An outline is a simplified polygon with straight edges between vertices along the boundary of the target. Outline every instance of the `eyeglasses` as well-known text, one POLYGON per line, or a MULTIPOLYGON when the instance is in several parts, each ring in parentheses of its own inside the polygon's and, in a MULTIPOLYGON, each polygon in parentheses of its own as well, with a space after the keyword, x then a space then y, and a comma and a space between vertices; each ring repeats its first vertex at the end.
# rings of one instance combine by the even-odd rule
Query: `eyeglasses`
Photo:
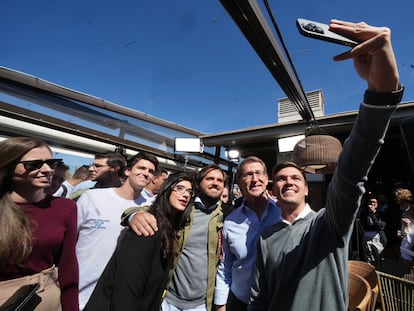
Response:
POLYGON ((55 170, 62 161, 62 159, 49 159, 47 160, 33 160, 23 161, 17 162, 23 164, 24 168, 29 171, 32 171, 40 169, 45 163, 51 168, 55 170))
POLYGON ((242 178, 246 180, 248 180, 252 179, 254 175, 258 178, 262 178, 267 175, 266 174, 264 171, 260 170, 253 172, 247 172, 242 174, 242 178))
POLYGON ((103 167, 107 167, 110 165, 106 165, 93 163, 92 162, 91 167, 92 167, 96 169, 97 170, 98 170, 103 167))
POLYGON ((180 196, 181 195, 185 194, 185 192, 188 192, 191 197, 195 196, 194 195, 194 191, 191 189, 187 189, 185 186, 181 185, 176 185, 173 189, 173 191, 177 192, 180 196))

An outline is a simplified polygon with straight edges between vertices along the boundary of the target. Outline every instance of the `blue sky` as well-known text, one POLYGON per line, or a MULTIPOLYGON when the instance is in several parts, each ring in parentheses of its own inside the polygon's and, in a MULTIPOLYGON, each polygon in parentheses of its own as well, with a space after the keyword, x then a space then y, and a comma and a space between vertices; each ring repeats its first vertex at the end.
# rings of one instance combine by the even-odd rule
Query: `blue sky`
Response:
MULTIPOLYGON (((277 100, 285 95, 218 0, 199 1, 193 0, 147 1, 141 0, 109 1, 51 0, 35 1, 1 0, 0 5, 1 17, 0 65, 24 72, 63 86, 108 100, 121 105, 207 133, 212 133, 270 124, 277 122, 277 100)), ((351 61, 337 63, 332 61, 333 56, 346 50, 346 47, 302 37, 297 31, 295 20, 299 17, 327 22, 332 18, 365 22, 379 26, 385 25, 391 28, 402 83, 406 86, 404 100, 414 100, 414 83, 413 22, 414 2, 410 0, 394 1, 349 0, 269 1, 305 91, 323 89, 327 114, 357 109, 366 85, 354 72, 351 61)))

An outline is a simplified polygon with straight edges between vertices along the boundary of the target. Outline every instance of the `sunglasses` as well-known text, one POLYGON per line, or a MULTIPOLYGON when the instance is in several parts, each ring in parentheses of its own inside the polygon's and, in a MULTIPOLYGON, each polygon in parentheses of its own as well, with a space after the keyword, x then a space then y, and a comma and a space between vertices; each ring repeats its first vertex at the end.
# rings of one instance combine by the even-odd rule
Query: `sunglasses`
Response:
POLYGON ((17 162, 23 164, 24 168, 29 171, 32 171, 40 169, 45 163, 51 168, 55 170, 62 161, 62 159, 49 159, 47 160, 35 160, 23 161, 17 162))

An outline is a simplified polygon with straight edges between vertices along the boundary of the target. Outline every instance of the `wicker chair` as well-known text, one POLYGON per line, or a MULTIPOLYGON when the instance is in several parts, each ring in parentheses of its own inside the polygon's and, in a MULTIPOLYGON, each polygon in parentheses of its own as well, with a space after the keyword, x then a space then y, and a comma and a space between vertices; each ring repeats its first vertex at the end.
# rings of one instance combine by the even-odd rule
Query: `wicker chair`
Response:
POLYGON ((377 275, 374 266, 367 262, 355 260, 349 260, 348 265, 349 273, 358 275, 365 279, 369 283, 372 292, 370 304, 368 310, 375 311, 379 295, 379 288, 377 275))
POLYGON ((379 293, 381 300, 382 310, 387 311, 410 311, 414 310, 414 281, 409 280, 391 275, 383 272, 377 271, 378 280, 379 284, 379 293))
POLYGON ((364 279, 360 276, 355 274, 349 273, 349 302, 348 311, 367 311, 371 300, 371 289, 369 283, 364 279))

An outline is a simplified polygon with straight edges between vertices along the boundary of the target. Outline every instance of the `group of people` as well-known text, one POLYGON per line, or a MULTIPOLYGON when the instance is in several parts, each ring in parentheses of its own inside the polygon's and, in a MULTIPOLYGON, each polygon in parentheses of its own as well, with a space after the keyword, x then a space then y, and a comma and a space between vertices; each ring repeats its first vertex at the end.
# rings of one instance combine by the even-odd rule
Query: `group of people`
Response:
POLYGON ((354 23, 331 20, 330 29, 361 43, 351 50, 333 58, 337 61, 353 59, 357 73, 366 81, 368 86, 359 110, 358 117, 344 146, 328 189, 325 207, 315 213, 306 201, 309 191, 305 172, 293 162, 278 163, 269 175, 265 162, 255 156, 246 157, 238 166, 236 180, 244 199, 235 210, 221 200, 226 182, 226 173, 216 164, 207 165, 193 176, 187 173, 161 174, 159 185, 153 178, 159 169, 158 160, 152 155, 142 152, 120 163, 106 158, 96 157, 92 166, 97 181, 94 187, 71 199, 53 196, 46 191, 61 160, 52 158, 52 152, 46 143, 32 138, 10 138, 0 143, 0 305, 10 298, 17 289, 24 285, 39 282, 42 286, 36 293, 36 310, 187 310, 347 310, 348 275, 347 271, 348 249, 353 224, 363 195, 368 173, 383 142, 391 115, 401 100, 403 92, 391 43, 391 34, 388 28, 370 26, 364 23, 354 23), (150 190, 149 201, 141 199, 143 191, 154 180, 159 192, 150 190), (272 197, 266 189, 270 176, 273 183, 272 197))
MULTIPOLYGON (((114 250, 123 227, 120 224, 120 216, 126 208, 142 204, 152 204, 153 198, 146 200, 139 195, 145 188, 148 195, 155 196, 160 190, 161 185, 166 178, 164 169, 157 171, 158 161, 154 155, 141 152, 126 161, 123 156, 115 152, 97 154, 89 170, 94 187, 82 189, 82 194, 72 199, 61 196, 52 195, 51 185, 57 168, 63 168, 62 159, 53 159, 50 147, 43 141, 28 137, 17 137, 1 141, 2 156, 1 177, 0 184, 2 191, 0 215, 1 232, 0 245, 0 305, 11 302, 15 293, 25 285, 40 283, 36 293, 28 302, 27 310, 76 310, 83 309, 114 250)), ((166 233, 161 235, 160 244, 165 250, 162 260, 171 258, 174 232, 184 223, 187 216, 185 212, 192 196, 192 179, 183 173, 179 177, 171 175, 168 187, 176 186, 174 194, 169 187, 160 197, 160 204, 153 202, 158 208, 153 212, 164 224, 166 233), (183 185, 187 191, 180 191, 183 185), (183 220, 176 222, 180 216, 183 220)), ((145 271, 152 271, 151 267, 146 267, 145 271)))
POLYGON ((414 265, 414 203, 412 193, 408 188, 398 184, 392 191, 390 200, 384 193, 377 194, 373 192, 368 192, 364 197, 363 203, 358 215, 359 221, 363 234, 362 238, 364 243, 361 258, 375 265, 381 264, 381 260, 385 259, 398 260, 403 260, 411 270, 414 265))

